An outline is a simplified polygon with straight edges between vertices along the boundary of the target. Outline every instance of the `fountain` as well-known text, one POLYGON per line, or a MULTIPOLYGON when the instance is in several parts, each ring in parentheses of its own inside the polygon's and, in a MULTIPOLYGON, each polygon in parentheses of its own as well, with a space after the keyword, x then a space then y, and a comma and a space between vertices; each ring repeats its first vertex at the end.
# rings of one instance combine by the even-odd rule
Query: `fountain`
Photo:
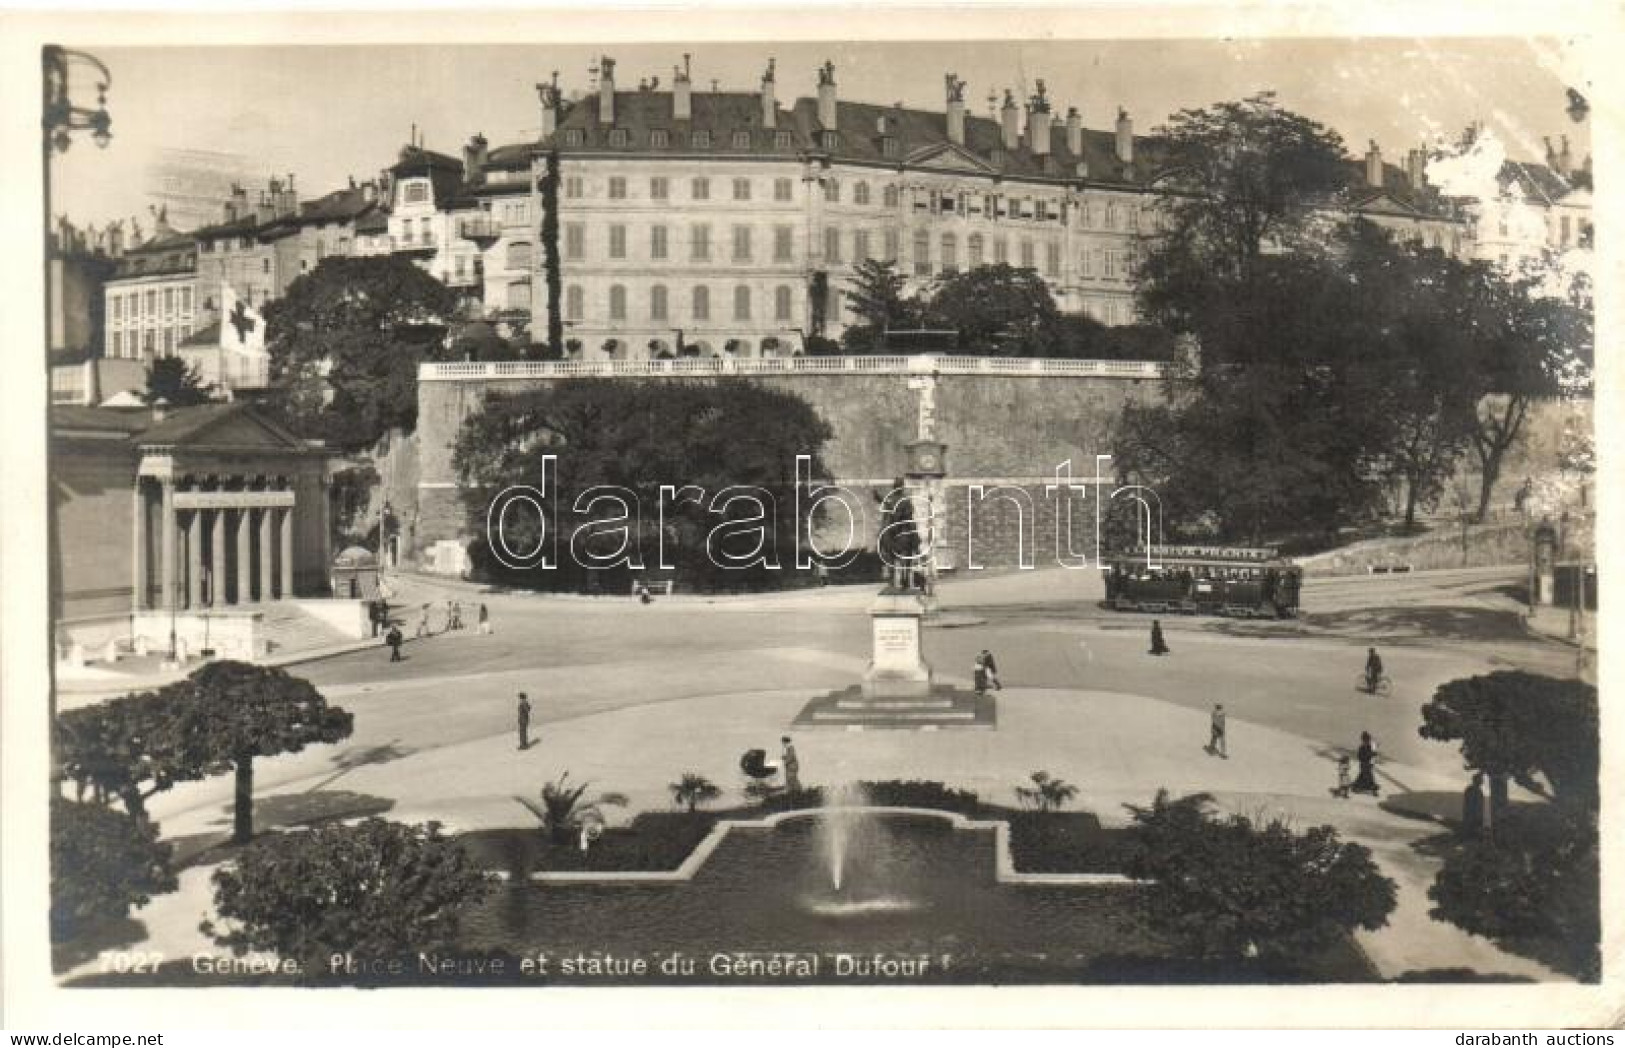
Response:
POLYGON ((862 817, 861 808, 865 806, 867 799, 861 786, 849 783, 835 789, 830 796, 830 808, 822 817, 822 849, 829 865, 831 884, 834 891, 840 893, 843 886, 846 861, 856 822, 862 817))
POLYGON ((829 792, 827 806, 816 814, 814 861, 827 873, 828 887, 817 886, 801 900, 804 908, 817 916, 839 918, 909 913, 920 908, 920 901, 896 894, 896 879, 886 856, 887 849, 880 821, 882 817, 869 810, 870 799, 861 785, 849 782, 829 792))

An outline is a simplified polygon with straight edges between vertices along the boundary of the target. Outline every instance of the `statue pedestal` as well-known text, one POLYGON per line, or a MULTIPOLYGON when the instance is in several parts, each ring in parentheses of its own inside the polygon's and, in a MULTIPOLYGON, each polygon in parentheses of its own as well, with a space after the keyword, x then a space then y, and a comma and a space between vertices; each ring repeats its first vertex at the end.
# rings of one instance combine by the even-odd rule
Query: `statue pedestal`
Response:
POLYGON ((872 658, 861 683, 811 700, 794 722, 795 728, 829 727, 847 730, 892 729, 994 728, 996 722, 994 697, 934 681, 932 670, 921 654, 922 621, 928 613, 926 598, 917 592, 887 587, 871 606, 872 658))
POLYGON ((931 693, 932 671, 921 655, 921 624, 927 610, 924 600, 915 594, 888 588, 879 595, 869 610, 872 629, 872 660, 864 676, 861 691, 864 698, 877 700, 890 699, 923 698, 931 693))

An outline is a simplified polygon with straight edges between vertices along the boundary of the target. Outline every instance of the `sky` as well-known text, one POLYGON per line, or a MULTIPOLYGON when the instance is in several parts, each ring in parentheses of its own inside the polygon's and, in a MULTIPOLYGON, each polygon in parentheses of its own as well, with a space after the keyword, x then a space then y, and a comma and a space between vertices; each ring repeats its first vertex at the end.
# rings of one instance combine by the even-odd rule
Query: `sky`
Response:
POLYGON ((1377 139, 1389 161, 1402 164, 1407 148, 1454 138, 1468 122, 1481 121, 1520 159, 1543 160, 1542 136, 1569 134, 1577 161, 1588 152, 1587 126, 1567 117, 1565 86, 1585 88, 1574 51, 1561 40, 1533 38, 1465 39, 1341 38, 1321 40, 842 42, 547 45, 96 47, 114 80, 108 99, 115 138, 105 151, 81 137, 53 168, 54 210, 81 225, 139 214, 146 228, 150 166, 168 150, 200 150, 234 157, 257 191, 269 175, 294 173, 303 199, 374 175, 391 164, 416 125, 427 147, 454 155, 475 131, 496 145, 534 139, 540 121, 535 84, 558 71, 565 92, 590 90, 589 65, 605 53, 616 59, 617 86, 625 91, 651 75, 669 87, 672 68, 691 52, 695 90, 755 90, 770 55, 776 59, 779 102, 815 95, 815 70, 826 58, 835 62, 841 98, 941 109, 945 72, 964 78, 971 111, 986 116, 988 93, 1014 89, 1020 99, 1042 77, 1059 114, 1077 105, 1087 127, 1110 128, 1120 105, 1130 111, 1137 132, 1149 132, 1177 111, 1273 89, 1281 103, 1340 132, 1351 154, 1363 154, 1368 140, 1377 139))

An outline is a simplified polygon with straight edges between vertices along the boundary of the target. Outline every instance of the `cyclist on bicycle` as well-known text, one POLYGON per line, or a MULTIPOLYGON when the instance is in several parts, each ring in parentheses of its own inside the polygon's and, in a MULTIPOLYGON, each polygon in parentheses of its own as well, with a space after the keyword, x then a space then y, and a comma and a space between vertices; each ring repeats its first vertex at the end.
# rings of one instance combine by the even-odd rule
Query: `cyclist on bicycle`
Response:
POLYGON ((1383 663, 1375 648, 1368 648, 1368 655, 1365 668, 1366 683, 1368 692, 1375 694, 1383 675, 1383 663))

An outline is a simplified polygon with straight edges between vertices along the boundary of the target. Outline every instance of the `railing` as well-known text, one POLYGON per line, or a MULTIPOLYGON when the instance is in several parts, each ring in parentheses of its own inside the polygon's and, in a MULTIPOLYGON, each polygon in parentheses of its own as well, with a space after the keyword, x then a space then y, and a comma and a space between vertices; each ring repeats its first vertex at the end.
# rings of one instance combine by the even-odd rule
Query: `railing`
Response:
POLYGON ((942 356, 797 356, 780 358, 698 358, 635 360, 468 362, 421 363, 419 381, 454 381, 529 378, 624 377, 683 377, 722 375, 820 374, 993 374, 1017 376, 1088 377, 1135 379, 1161 379, 1164 365, 1151 361, 1086 360, 1031 358, 989 358, 942 356))
POLYGON ((501 226, 490 217, 475 218, 458 220, 458 236, 463 239, 472 240, 493 240, 499 238, 501 234, 501 226))

